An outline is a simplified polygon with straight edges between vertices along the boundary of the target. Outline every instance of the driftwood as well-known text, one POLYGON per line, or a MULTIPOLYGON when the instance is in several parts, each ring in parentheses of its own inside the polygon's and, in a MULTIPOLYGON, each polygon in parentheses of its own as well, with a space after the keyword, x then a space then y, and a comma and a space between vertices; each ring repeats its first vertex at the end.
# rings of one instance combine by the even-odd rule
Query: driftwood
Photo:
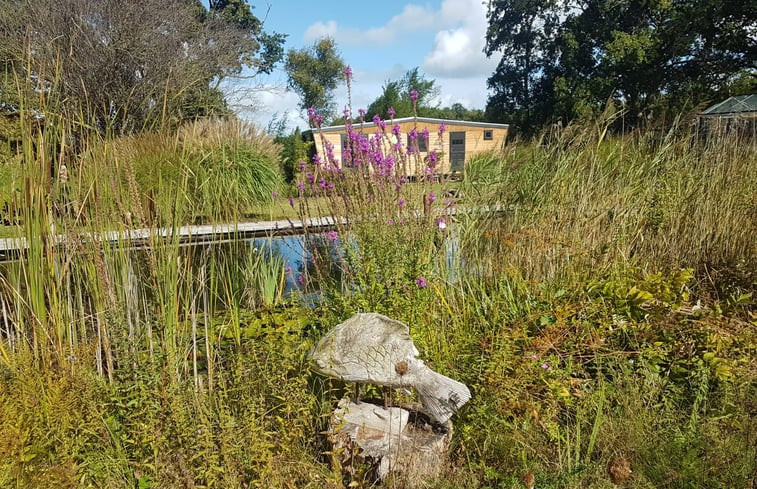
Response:
POLYGON ((310 355, 314 369, 323 374, 343 381, 374 384, 397 388, 414 388, 418 393, 424 408, 438 423, 443 424, 464 404, 470 399, 470 391, 464 384, 433 371, 422 361, 405 324, 382 315, 373 313, 358 314, 338 325, 322 338, 310 355))
POLYGON ((412 488, 423 487, 426 481, 438 478, 446 468, 452 429, 450 417, 470 399, 470 391, 464 384, 433 371, 422 361, 405 324, 375 313, 357 314, 325 334, 310 355, 313 368, 324 375, 347 382, 368 383, 399 389, 414 388, 418 393, 421 405, 383 407, 367 402, 353 402, 343 399, 330 418, 329 433, 334 455, 348 479, 372 483, 388 478, 400 487, 412 488), (361 473, 356 467, 369 470, 361 473))
POLYGON ((410 489, 424 487, 425 483, 441 476, 446 466, 452 430, 451 421, 441 425, 430 422, 430 418, 415 410, 398 407, 385 408, 366 402, 357 404, 343 399, 331 417, 329 431, 333 449, 345 475, 354 480, 358 475, 354 469, 361 465, 370 469, 362 476, 370 483, 390 478, 397 486, 410 489))

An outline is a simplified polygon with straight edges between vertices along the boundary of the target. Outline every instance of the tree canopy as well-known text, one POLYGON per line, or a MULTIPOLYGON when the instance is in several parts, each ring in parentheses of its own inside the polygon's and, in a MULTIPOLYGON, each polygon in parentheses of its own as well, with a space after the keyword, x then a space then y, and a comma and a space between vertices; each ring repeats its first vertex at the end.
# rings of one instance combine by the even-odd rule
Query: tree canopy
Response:
POLYGON ((627 112, 627 121, 632 124, 651 113, 693 105, 727 90, 739 79, 744 90, 744 78, 752 79, 746 86, 754 90, 755 64, 757 60, 757 0, 583 0, 492 0, 488 13, 489 26, 486 37, 486 54, 490 56, 501 54, 499 65, 487 82, 492 92, 486 111, 508 121, 516 122, 528 130, 559 119, 566 121, 599 110, 609 99, 623 105, 627 112))
POLYGON ((404 74, 402 78, 395 80, 388 80, 384 83, 382 92, 367 108, 366 115, 370 118, 376 115, 383 118, 388 117, 389 109, 394 108, 394 118, 414 116, 411 92, 417 92, 416 109, 418 116, 460 120, 479 121, 484 121, 484 111, 477 109, 469 109, 460 103, 455 103, 448 107, 433 104, 434 100, 439 96, 440 90, 434 79, 427 79, 417 66, 404 74))
POLYGON ((395 117, 407 117, 413 115, 413 103, 410 97, 411 90, 418 93, 417 104, 419 115, 429 106, 431 101, 440 93, 435 81, 426 78, 419 68, 415 67, 404 74, 402 78, 395 80, 388 80, 384 83, 382 93, 366 109, 367 116, 372 117, 377 114, 382 118, 386 117, 390 106, 395 110, 395 117))
POLYGON ((333 116, 335 104, 333 98, 333 92, 342 78, 345 67, 344 63, 333 39, 327 37, 315 41, 312 46, 301 49, 292 49, 287 53, 285 67, 288 77, 288 84, 300 97, 300 109, 306 110, 312 107, 327 119, 333 116))
MULTIPOLYGON (((261 20, 252 13, 252 7, 245 0, 212 0, 207 9, 200 0, 131 1, 107 0, 44 0, 26 1, 0 0, 0 62, 19 80, 31 80, 47 90, 53 88, 61 104, 85 115, 90 123, 124 132, 140 129, 168 118, 175 121, 227 111, 223 94, 219 88, 220 81, 227 77, 245 74, 269 73, 283 57, 284 34, 264 32, 261 20)), ((13 89, 0 81, 0 97, 9 97, 13 89)))

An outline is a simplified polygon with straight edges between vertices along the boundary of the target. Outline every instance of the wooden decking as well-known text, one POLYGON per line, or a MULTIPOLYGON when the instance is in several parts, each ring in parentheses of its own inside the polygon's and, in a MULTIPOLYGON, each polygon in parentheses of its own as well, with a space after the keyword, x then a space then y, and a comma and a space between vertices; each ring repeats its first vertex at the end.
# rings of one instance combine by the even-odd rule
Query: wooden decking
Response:
MULTIPOLYGON (((288 220, 245 222, 229 224, 199 225, 190 225, 177 228, 145 228, 120 231, 110 231, 102 233, 82 232, 76 233, 75 238, 113 244, 118 243, 126 244, 130 248, 146 248, 157 239, 178 239, 180 245, 196 245, 216 243, 259 237, 291 235, 303 232, 306 227, 311 230, 326 230, 335 226, 335 220, 329 216, 304 220, 288 220)), ((0 238, 0 262, 16 260, 29 246, 27 239, 23 238, 0 238)), ((55 234, 55 245, 64 245, 74 236, 65 234, 55 234)))

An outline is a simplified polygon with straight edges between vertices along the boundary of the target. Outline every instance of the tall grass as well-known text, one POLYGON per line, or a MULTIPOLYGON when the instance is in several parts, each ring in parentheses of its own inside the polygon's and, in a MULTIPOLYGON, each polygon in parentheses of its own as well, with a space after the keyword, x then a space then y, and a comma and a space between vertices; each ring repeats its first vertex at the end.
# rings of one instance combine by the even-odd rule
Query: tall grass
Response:
POLYGON ((666 269, 691 266, 701 278, 720 273, 734 273, 747 288, 757 278, 751 265, 757 258, 757 246, 753 237, 757 231, 754 183, 757 179, 757 149, 755 143, 726 138, 713 140, 704 145, 695 143, 683 126, 673 126, 662 139, 652 139, 651 134, 635 133, 622 137, 607 136, 608 119, 590 125, 569 126, 556 141, 510 147, 503 155, 486 155, 471 162, 472 171, 467 176, 464 191, 469 195, 479 195, 497 212, 477 218, 468 227, 483 231, 470 237, 482 248, 480 258, 495 259, 485 265, 496 271, 511 266, 521 269, 529 279, 547 280, 567 274, 600 274, 619 264, 633 264, 643 268, 666 269))
POLYGON ((443 480, 429 482, 436 487, 519 487, 521 475, 532 470, 540 487, 611 487, 605 468, 617 456, 629 461, 634 471, 628 487, 748 487, 755 468, 754 290, 754 221, 755 147, 720 142, 698 147, 675 131, 660 142, 641 135, 609 137, 605 122, 568 128, 558 142, 521 144, 473 162, 461 189, 462 200, 454 203, 425 172, 411 182, 393 169, 428 165, 390 142, 391 124, 361 153, 362 135, 354 136, 355 163, 349 170, 329 160, 305 162, 298 176, 301 192, 293 202, 300 217, 339 217, 331 234, 305 230, 312 260, 295 273, 313 290, 320 286, 321 300, 307 306, 280 297, 286 268, 273 255, 252 252, 246 242, 203 248, 180 247, 176 229, 199 216, 210 221, 239 217, 248 202, 270 195, 267 169, 245 158, 274 157, 267 139, 237 123, 199 122, 172 133, 167 130, 116 138, 90 128, 82 114, 61 114, 45 91, 24 90, 45 98, 28 105, 45 108, 44 127, 22 116, 18 196, 27 250, 18 262, 0 266, 0 485, 23 487, 341 487, 345 481, 339 467, 329 465, 322 433, 326 417, 344 386, 310 375, 306 353, 322 332, 357 311, 379 311, 407 322, 425 361, 436 370, 466 382, 475 396, 456 416, 452 460, 443 480), (103 242, 106 233, 160 225, 169 231, 136 241, 103 242), (226 188, 223 200, 210 188, 226 188))
MULTIPOLYGON (((14 158, 21 176, 16 180, 21 227, 27 246, 18 261, 0 265, 0 485, 22 487, 116 487, 243 486, 273 480, 285 485, 322 487, 331 475, 316 462, 313 437, 319 407, 302 374, 308 342, 299 336, 304 327, 300 315, 271 310, 251 328, 244 312, 244 295, 251 287, 240 272, 239 257, 250 251, 244 241, 213 250, 180 247, 178 227, 195 219, 226 221, 240 217, 250 204, 268 201, 278 177, 277 147, 251 126, 235 121, 198 122, 173 132, 168 129, 118 138, 88 123, 85 113, 63 113, 54 102, 55 86, 34 92, 40 99, 19 107, 21 146, 14 158), (166 233, 151 232, 141 241, 106 238, 141 227, 155 231, 160 225, 166 233), (34 123, 37 112, 44 114, 44 124, 34 123)), ((262 285, 265 301, 279 298, 262 285)))

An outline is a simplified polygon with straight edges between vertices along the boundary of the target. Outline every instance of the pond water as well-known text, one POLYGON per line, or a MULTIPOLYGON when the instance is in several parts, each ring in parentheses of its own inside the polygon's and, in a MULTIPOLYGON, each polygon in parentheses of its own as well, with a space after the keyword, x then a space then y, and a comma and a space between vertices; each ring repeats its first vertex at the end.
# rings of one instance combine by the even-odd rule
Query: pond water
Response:
MULTIPOLYGON (((304 235, 291 235, 287 236, 264 238, 257 238, 246 241, 250 246, 259 251, 281 257, 287 268, 285 294, 289 294, 303 288, 297 279, 306 269, 311 254, 306 248, 304 235)), ((457 281, 456 266, 459 262, 459 239, 452 231, 444 241, 444 248, 448 273, 447 280, 451 282, 457 281)), ((325 234, 320 234, 315 237, 326 239, 325 234)))

